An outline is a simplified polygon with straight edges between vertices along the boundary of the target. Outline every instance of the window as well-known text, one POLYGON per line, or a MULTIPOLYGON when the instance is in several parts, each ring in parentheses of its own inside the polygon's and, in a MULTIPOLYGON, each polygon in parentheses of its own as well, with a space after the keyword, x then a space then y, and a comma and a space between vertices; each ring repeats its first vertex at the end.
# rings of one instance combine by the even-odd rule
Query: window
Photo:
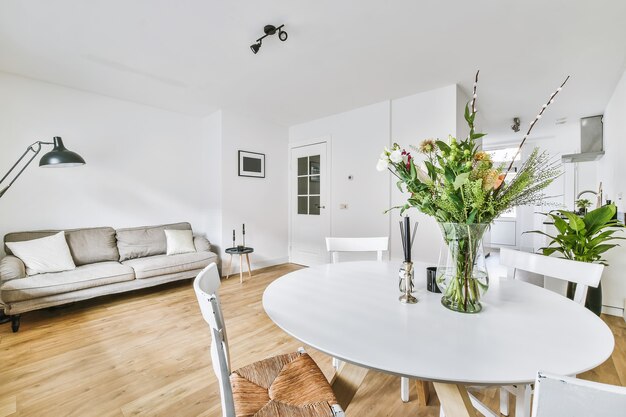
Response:
MULTIPOLYGON (((496 164, 510 162, 517 151, 519 147, 511 147, 507 148, 497 149, 486 151, 491 157, 492 161, 496 164)), ((514 161, 520 161, 522 155, 517 154, 514 161)))
POLYGON ((313 155, 311 156, 298 158, 297 179, 297 214, 308 215, 320 215, 320 155, 313 155))

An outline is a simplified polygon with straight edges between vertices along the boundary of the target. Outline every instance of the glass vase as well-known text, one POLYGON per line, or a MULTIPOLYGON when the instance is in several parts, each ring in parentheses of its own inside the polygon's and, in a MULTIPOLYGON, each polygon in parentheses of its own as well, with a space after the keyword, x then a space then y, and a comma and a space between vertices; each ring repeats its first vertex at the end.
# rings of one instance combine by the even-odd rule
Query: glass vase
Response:
POLYGON ((437 270, 437 284, 443 294, 441 302, 444 306, 454 311, 469 313, 476 313, 482 310, 482 306, 480 302, 481 296, 487 291, 489 282, 482 241, 483 236, 489 225, 482 224, 439 223, 444 241, 441 248, 437 270))

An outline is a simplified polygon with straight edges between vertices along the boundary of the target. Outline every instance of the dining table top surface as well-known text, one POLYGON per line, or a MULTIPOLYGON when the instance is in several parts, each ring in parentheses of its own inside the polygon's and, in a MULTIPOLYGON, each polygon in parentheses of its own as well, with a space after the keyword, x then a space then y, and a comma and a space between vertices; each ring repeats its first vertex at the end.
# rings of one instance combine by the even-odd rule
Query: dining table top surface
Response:
POLYGON ((498 385, 533 383, 539 370, 562 375, 575 375, 598 366, 610 356, 614 347, 614 338, 608 326, 592 312, 559 294, 519 280, 491 277, 489 288, 482 298, 483 310, 473 315, 451 311, 440 303, 441 295, 426 291, 426 264, 414 263, 417 304, 399 303, 398 274, 401 262, 356 261, 316 266, 289 273, 270 284, 263 294, 263 306, 269 317, 284 331, 305 344, 341 360, 364 367, 397 375, 425 380, 463 384, 498 385))

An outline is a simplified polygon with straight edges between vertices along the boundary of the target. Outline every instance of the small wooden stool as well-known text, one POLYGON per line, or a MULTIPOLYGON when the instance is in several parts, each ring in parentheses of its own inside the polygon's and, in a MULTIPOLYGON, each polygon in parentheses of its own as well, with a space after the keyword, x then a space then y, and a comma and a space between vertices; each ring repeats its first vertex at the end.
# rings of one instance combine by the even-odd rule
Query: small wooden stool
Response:
POLYGON ((249 254, 255 250, 250 247, 232 247, 225 249, 225 252, 230 255, 229 263, 228 272, 226 279, 228 279, 231 274, 232 266, 232 258, 234 254, 239 255, 240 271, 240 283, 243 283, 243 264, 242 259, 244 254, 247 262, 249 278, 251 275, 251 270, 250 265, 249 254))

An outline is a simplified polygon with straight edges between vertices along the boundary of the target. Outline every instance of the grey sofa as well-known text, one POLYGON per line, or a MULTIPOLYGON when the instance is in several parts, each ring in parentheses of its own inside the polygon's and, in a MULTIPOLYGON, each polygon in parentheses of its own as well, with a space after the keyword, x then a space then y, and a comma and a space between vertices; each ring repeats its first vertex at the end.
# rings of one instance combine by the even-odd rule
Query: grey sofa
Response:
MULTIPOLYGON (((217 259, 217 255, 211 251, 210 242, 203 237, 194 236, 195 252, 166 256, 165 229, 192 230, 189 223, 174 224, 120 229, 105 227, 66 230, 65 234, 76 268, 68 271, 27 276, 24 263, 5 246, 6 256, 0 260, 0 299, 5 315, 11 318, 13 332, 19 329, 21 313, 106 295, 159 285, 168 282, 192 278, 206 266, 217 259)), ((4 236, 4 242, 24 241, 49 236, 60 231, 50 230, 12 233, 4 236)))

